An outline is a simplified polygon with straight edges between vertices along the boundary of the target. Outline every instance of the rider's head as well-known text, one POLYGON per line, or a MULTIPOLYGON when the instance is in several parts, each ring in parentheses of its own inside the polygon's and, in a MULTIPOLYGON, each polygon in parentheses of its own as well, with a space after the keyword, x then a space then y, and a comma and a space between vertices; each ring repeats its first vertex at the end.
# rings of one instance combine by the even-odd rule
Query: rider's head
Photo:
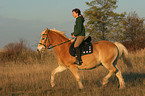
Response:
POLYGON ((77 8, 76 8, 72 10, 73 14, 73 17, 77 18, 80 14, 81 16, 81 11, 77 8))

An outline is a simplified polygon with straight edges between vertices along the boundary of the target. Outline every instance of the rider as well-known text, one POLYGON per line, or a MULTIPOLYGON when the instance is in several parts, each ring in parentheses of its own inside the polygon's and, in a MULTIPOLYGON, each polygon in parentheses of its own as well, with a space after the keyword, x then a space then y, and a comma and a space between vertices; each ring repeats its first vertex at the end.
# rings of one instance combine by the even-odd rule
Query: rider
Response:
POLYGON ((83 41, 85 37, 85 31, 84 24, 83 24, 85 20, 84 21, 84 17, 81 15, 81 11, 78 9, 76 8, 72 10, 73 16, 73 17, 77 18, 76 19, 74 27, 74 32, 72 33, 71 34, 72 37, 75 38, 74 49, 75 47, 76 54, 77 58, 76 56, 76 62, 75 60, 74 64, 81 65, 82 63, 81 54, 79 46, 83 41))

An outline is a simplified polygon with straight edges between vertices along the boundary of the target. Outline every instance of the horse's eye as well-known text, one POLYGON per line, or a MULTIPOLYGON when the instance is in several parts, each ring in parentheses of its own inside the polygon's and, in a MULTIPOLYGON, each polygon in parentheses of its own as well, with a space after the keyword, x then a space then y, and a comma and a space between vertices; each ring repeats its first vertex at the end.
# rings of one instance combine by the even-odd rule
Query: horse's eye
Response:
POLYGON ((42 38, 43 41, 45 38, 42 38))

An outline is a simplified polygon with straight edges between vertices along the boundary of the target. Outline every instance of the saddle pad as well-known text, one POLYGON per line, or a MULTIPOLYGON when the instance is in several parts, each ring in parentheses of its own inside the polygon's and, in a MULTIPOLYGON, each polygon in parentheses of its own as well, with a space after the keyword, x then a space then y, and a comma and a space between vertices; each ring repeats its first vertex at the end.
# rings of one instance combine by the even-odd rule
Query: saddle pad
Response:
POLYGON ((82 50, 82 55, 90 54, 93 53, 93 48, 92 43, 87 44, 89 45, 82 46, 84 47, 80 49, 82 49, 81 52, 82 50))
MULTIPOLYGON (((93 47, 92 43, 84 43, 80 45, 81 55, 81 56, 93 53, 93 47)), ((69 49, 69 52, 71 56, 75 57, 76 55, 76 53, 74 48, 74 44, 73 42, 69 49)))

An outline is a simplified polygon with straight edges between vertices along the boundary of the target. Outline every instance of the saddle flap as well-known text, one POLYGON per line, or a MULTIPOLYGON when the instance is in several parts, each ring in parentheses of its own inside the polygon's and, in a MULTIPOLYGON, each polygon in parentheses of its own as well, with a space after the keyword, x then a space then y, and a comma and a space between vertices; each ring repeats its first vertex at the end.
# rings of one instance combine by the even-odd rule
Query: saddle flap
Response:
MULTIPOLYGON (((93 53, 93 46, 91 42, 91 37, 89 35, 89 37, 85 39, 79 47, 80 47, 81 51, 81 55, 84 55, 93 53)), ((74 42, 73 42, 69 49, 69 53, 73 56, 75 57, 76 56, 75 53, 76 53, 74 47, 74 42)))
POLYGON ((89 36, 83 41, 89 43, 90 43, 92 39, 91 40, 91 36, 89 36))

